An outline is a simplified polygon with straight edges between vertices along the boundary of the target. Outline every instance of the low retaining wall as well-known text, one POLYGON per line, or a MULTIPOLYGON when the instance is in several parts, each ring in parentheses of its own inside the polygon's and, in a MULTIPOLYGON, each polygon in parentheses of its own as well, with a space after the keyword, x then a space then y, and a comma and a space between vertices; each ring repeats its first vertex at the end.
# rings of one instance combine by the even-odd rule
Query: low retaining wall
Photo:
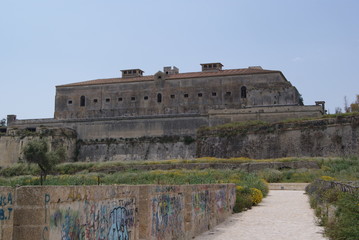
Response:
POLYGON ((16 188, 0 187, 0 240, 6 240, 14 239, 18 240, 77 239, 189 239, 215 226, 231 214, 235 201, 235 186, 231 184, 216 184, 214 185, 172 185, 168 186, 152 185, 145 185, 131 186, 127 185, 113 186, 54 186, 22 187, 16 188))

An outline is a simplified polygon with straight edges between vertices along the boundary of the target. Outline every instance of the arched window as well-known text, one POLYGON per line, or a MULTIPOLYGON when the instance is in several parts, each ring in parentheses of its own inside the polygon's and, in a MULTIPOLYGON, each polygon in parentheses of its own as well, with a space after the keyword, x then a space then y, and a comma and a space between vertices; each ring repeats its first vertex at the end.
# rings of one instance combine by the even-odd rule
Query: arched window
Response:
POLYGON ((241 98, 246 98, 247 96, 246 97, 247 93, 247 90, 245 86, 244 86, 242 87, 241 88, 241 98))
POLYGON ((161 93, 158 93, 157 96, 157 102, 160 103, 162 102, 162 97, 161 93))
POLYGON ((85 106, 85 96, 81 96, 80 99, 80 106, 82 106, 80 107, 85 106))

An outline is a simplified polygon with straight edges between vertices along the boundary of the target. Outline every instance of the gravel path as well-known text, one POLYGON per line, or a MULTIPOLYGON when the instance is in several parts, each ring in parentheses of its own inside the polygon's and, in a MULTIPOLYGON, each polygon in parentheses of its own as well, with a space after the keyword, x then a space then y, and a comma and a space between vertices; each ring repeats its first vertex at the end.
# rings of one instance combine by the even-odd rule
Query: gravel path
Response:
POLYGON ((307 195, 302 191, 271 190, 267 197, 257 206, 248 211, 233 215, 223 223, 219 225, 213 230, 206 232, 194 239, 199 240, 284 240, 323 240, 327 239, 322 236, 323 229, 315 224, 315 217, 312 209, 310 209, 307 195))

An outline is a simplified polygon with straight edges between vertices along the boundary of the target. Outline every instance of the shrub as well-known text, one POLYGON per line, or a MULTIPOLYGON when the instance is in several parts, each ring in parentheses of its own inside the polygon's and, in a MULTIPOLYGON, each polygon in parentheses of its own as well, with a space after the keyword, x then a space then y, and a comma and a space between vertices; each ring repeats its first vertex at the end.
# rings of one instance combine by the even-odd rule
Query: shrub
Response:
POLYGON ((263 194, 262 193, 259 189, 255 188, 250 188, 251 192, 252 203, 253 205, 257 205, 261 202, 263 198, 263 194))

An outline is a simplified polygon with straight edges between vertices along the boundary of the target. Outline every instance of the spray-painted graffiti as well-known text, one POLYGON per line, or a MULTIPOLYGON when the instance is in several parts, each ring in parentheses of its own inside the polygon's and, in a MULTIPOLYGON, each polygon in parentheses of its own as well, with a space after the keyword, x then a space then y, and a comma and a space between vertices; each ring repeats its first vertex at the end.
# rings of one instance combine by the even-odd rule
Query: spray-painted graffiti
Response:
POLYGON ((12 207, 13 203, 12 193, 10 192, 6 194, 0 194, 0 221, 9 220, 11 219, 11 217, 13 209, 12 207))
POLYGON ((192 193, 192 202, 194 214, 195 216, 202 215, 208 213, 210 208, 209 203, 209 191, 207 190, 205 191, 192 193))
POLYGON ((227 210, 227 206, 226 191, 225 189, 221 189, 216 191, 216 202, 217 212, 219 213, 223 213, 227 210))
POLYGON ((91 203, 87 201, 83 204, 83 208, 79 210, 73 210, 69 207, 66 209, 60 209, 56 211, 51 215, 50 225, 54 230, 58 229, 61 233, 61 239, 64 240, 84 239, 109 240, 129 240, 134 229, 135 219, 135 205, 133 199, 126 201, 121 201, 102 203, 91 203))
POLYGON ((167 194, 164 194, 159 196, 152 199, 152 235, 157 237, 157 239, 177 239, 184 234, 183 215, 183 196, 179 195, 172 196, 167 194), (171 238, 167 235, 170 234, 171 238))

